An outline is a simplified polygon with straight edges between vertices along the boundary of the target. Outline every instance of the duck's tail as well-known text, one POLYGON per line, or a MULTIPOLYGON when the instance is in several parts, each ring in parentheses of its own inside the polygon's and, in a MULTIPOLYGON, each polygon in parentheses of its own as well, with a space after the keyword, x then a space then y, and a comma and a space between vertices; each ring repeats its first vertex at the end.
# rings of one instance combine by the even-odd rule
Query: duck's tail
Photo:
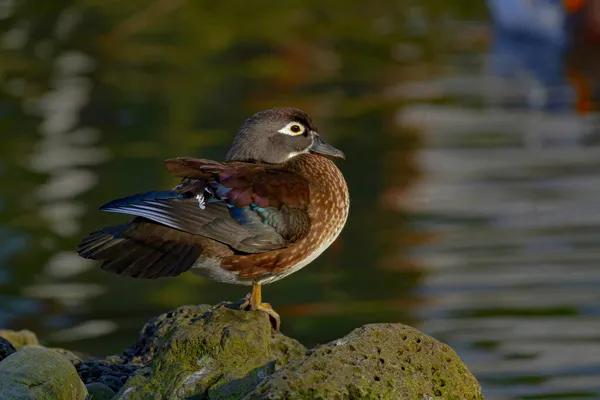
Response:
POLYGON ((101 266, 103 270, 130 277, 152 279, 171 276, 176 276, 190 269, 202 252, 202 247, 182 237, 188 234, 142 218, 135 218, 131 223, 107 227, 90 234, 79 243, 77 250, 80 256, 89 259, 99 260, 103 262, 101 266))

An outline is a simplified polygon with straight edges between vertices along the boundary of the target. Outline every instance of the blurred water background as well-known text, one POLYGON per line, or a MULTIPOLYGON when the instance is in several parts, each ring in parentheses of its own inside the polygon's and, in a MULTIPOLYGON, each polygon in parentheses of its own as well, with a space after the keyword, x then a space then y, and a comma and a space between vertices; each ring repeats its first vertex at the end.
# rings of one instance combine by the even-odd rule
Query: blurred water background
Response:
POLYGON ((309 346, 332 340, 363 324, 384 321, 408 323, 452 345, 481 382, 487 399, 600 399, 600 121, 597 116, 600 87, 600 15, 594 1, 512 0, 435 0, 210 2, 201 0, 0 0, 0 327, 34 330, 46 344, 102 355, 118 352, 134 341, 139 328, 150 317, 183 304, 210 303, 241 298, 248 289, 205 281, 190 274, 171 279, 144 282, 103 273, 73 252, 79 239, 89 231, 127 218, 98 212, 96 207, 116 197, 175 185, 161 161, 178 155, 221 159, 243 119, 262 108, 293 105, 310 112, 324 138, 345 151, 348 159, 340 163, 353 196, 350 219, 340 239, 323 256, 301 271, 264 289, 264 296, 282 316, 282 331, 309 346))

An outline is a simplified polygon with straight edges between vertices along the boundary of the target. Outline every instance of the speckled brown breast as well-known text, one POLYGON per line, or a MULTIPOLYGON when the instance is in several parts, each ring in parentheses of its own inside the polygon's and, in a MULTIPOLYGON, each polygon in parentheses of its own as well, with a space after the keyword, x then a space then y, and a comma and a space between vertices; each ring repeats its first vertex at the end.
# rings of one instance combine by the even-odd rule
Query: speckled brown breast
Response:
POLYGON ((263 284, 274 282, 302 268, 321 254, 337 237, 341 231, 346 221, 349 208, 349 195, 347 185, 341 172, 332 161, 324 157, 310 154, 296 156, 290 164, 290 168, 295 170, 310 182, 310 200, 307 210, 311 225, 308 234, 287 248, 257 254, 241 255, 236 255, 224 258, 221 263, 221 268, 237 274, 240 280, 251 280, 263 284))

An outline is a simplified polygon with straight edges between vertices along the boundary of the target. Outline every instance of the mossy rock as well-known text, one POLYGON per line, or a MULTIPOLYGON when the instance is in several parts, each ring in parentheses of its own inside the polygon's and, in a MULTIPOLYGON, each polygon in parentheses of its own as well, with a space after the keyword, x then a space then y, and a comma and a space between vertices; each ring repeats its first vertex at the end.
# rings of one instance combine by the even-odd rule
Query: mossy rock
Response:
POLYGON ((190 325, 190 323, 198 319, 207 312, 211 310, 212 306, 208 305, 185 305, 156 317, 147 322, 139 333, 138 341, 126 350, 122 356, 123 362, 130 364, 143 366, 151 361, 164 338, 175 328, 190 325))
POLYGON ((227 308, 222 305, 214 307, 201 305, 182 307, 154 318, 143 327, 137 342, 121 354, 98 360, 82 360, 84 356, 61 349, 46 349, 38 345, 36 336, 28 331, 2 331, 16 346, 0 338, 0 349, 4 342, 8 355, 18 346, 22 349, 8 356, 0 365, 0 393, 7 393, 14 399, 80 399, 87 391, 80 380, 73 376, 72 362, 89 389, 89 400, 160 399, 286 399, 426 399, 430 400, 483 399, 480 386, 451 348, 412 328, 398 324, 367 325, 336 341, 307 352, 298 342, 273 331, 267 314, 257 311, 250 312, 227 308))
POLYGON ((2 399, 27 400, 84 400, 88 393, 83 383, 78 376, 74 367, 66 358, 54 351, 40 347, 27 347, 10 355, 0 363, 0 393, 2 399))
POLYGON ((11 330, 0 330, 0 337, 1 337, 7 340, 14 346, 16 350, 20 350, 22 348, 26 346, 34 345, 40 345, 36 335, 32 332, 28 330, 15 331, 11 330))
POLYGON ((111 356, 104 359, 91 360, 75 363, 78 372, 81 378, 86 384, 97 383, 102 383, 117 393, 128 380, 151 361, 164 338, 170 331, 178 326, 188 325, 189 321, 199 317, 212 308, 208 305, 187 305, 160 315, 148 321, 140 331, 137 342, 131 346, 120 355, 111 356))
POLYGON ((451 348, 413 328, 400 324, 372 324, 355 330, 345 337, 307 352, 307 356, 293 361, 263 381, 245 399, 387 399, 413 399, 476 400, 483 399, 480 385, 451 348))
MULTIPOLYGON (((305 348, 296 341, 273 331, 267 314, 259 311, 250 312, 234 310, 221 306, 217 306, 209 311, 193 317, 180 319, 177 324, 171 324, 168 330, 159 329, 161 340, 150 340, 152 356, 148 369, 140 370, 137 375, 130 379, 117 395, 116 399, 146 399, 156 398, 185 399, 195 396, 204 399, 239 399, 254 389, 261 381, 294 358, 305 353, 305 348)), ((143 355, 149 351, 142 351, 143 355)))
POLYGON ((1 337, 0 338, 0 361, 1 361, 16 351, 15 347, 7 340, 1 337))

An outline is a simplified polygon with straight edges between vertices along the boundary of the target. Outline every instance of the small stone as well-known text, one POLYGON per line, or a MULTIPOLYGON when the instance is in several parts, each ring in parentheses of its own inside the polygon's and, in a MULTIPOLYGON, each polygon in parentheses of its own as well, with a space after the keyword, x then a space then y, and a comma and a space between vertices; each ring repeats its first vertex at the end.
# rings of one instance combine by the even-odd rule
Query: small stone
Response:
POLYGON ((115 393, 112 389, 101 383, 97 382, 86 385, 89 395, 90 396, 88 400, 109 400, 114 397, 115 393))
POLYGON ((1 337, 0 338, 0 361, 1 361, 16 351, 15 347, 7 340, 1 337))
POLYGON ((72 364, 64 357, 52 350, 39 347, 27 347, 10 355, 0 363, 0 391, 3 399, 36 400, 84 400, 88 392, 72 364))
POLYGON ((76 365, 77 372, 85 384, 89 384, 98 382, 107 386, 116 392, 126 383, 129 378, 133 376, 140 367, 136 365, 120 364, 111 362, 106 359, 104 360, 91 360, 82 362, 76 365))

